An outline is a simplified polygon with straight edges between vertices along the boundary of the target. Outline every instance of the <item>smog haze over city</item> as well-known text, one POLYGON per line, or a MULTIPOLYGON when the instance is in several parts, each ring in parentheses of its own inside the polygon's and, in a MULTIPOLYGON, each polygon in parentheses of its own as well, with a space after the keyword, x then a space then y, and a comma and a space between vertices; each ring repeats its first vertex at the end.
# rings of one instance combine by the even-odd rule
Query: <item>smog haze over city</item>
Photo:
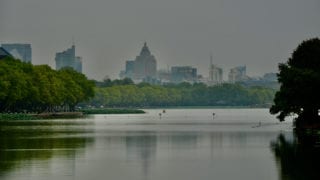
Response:
POLYGON ((119 72, 125 68, 125 61, 133 59, 139 54, 144 42, 147 42, 151 52, 157 60, 157 69, 167 69, 168 66, 187 65, 198 68, 198 73, 208 77, 208 68, 210 61, 210 53, 213 57, 213 63, 223 68, 225 74, 235 66, 246 65, 248 76, 259 76, 269 72, 276 72, 278 63, 286 61, 295 47, 303 40, 315 37, 320 35, 320 0, 197 0, 107 0, 53 0, 0 0, 0 43, 30 43, 32 47, 32 64, 48 64, 55 68, 55 54, 71 47, 74 40, 77 55, 83 58, 83 72, 90 78, 101 80, 107 75, 112 78, 118 78, 119 72))

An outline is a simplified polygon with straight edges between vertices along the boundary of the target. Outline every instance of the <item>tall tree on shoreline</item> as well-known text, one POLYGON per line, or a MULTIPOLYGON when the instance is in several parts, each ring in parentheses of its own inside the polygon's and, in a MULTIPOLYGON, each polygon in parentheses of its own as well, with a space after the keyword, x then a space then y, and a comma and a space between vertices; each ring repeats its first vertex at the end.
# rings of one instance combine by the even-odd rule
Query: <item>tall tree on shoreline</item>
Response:
POLYGON ((5 112, 33 112, 56 111, 73 111, 78 103, 88 100, 94 96, 94 81, 88 80, 86 76, 70 68, 62 69, 58 71, 52 69, 47 65, 37 65, 35 66, 29 63, 22 62, 11 57, 0 60, 0 113, 5 112))
POLYGON ((270 109, 271 114, 280 114, 277 116, 280 121, 284 121, 287 116, 294 114, 299 116, 295 120, 296 127, 300 127, 307 124, 312 124, 320 122, 319 112, 320 106, 320 43, 320 38, 314 38, 302 42, 293 53, 291 58, 289 58, 288 62, 279 64, 278 80, 281 85, 280 90, 275 94, 274 105, 270 109))

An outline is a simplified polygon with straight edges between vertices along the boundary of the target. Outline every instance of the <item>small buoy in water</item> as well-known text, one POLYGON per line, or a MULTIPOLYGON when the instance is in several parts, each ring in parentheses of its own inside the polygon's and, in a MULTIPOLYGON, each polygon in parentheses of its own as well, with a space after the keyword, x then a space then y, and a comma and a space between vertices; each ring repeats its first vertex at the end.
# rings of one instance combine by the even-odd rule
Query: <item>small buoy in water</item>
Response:
POLYGON ((166 113, 166 110, 164 110, 161 112, 166 113))

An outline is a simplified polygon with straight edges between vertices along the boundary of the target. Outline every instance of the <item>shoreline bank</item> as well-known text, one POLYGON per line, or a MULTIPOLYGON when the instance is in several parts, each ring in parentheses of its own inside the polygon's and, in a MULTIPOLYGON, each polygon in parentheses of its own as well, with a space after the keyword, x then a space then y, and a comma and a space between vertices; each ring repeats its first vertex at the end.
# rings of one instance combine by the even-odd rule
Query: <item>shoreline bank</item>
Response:
POLYGON ((79 111, 73 112, 46 112, 37 114, 19 113, 0 113, 0 120, 33 120, 50 119, 77 118, 81 118, 87 115, 102 114, 141 114, 146 113, 142 110, 138 109, 113 108, 109 108, 111 109, 84 109, 79 111))

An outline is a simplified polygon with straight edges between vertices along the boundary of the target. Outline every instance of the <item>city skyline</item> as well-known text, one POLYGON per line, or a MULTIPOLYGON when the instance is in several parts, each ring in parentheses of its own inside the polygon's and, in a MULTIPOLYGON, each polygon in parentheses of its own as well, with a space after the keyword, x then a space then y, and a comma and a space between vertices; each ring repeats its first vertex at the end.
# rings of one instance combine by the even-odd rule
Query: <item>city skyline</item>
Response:
MULTIPOLYGON (((71 48, 65 50, 61 52, 56 52, 55 61, 55 67, 51 68, 58 70, 64 67, 71 67, 82 74, 82 57, 75 56, 75 45, 73 40, 71 48)), ((209 75, 207 76, 202 74, 198 74, 205 79, 206 77, 209 84, 218 84, 222 82, 234 82, 234 80, 230 80, 230 74, 234 69, 239 68, 239 66, 231 68, 227 79, 224 79, 223 72, 222 74, 223 69, 216 66, 213 62, 212 54, 210 54, 210 61, 209 72, 208 70, 209 75)), ((142 80, 148 77, 142 74, 143 78, 135 78, 131 72, 129 76, 127 70, 130 63, 133 69, 135 62, 142 54, 146 54, 155 60, 153 55, 151 54, 148 45, 147 47, 147 42, 144 42, 143 48, 142 48, 139 56, 137 56, 135 60, 127 60, 125 66, 125 70, 120 70, 119 77, 113 78, 116 79, 120 78, 128 77, 134 80, 142 80)), ((8 44, 2 44, 2 46, 6 48, 13 49, 14 53, 18 53, 15 48, 25 48, 25 46, 29 47, 28 62, 32 63, 31 60, 32 49, 31 48, 31 44, 21 43, 10 43, 8 44)), ((173 68, 178 67, 192 67, 187 65, 180 64, 176 66, 171 66, 171 70, 169 69, 167 70, 169 74, 173 68)), ((160 78, 155 76, 156 73, 163 71, 163 69, 159 69, 155 67, 154 76, 154 80, 158 79, 160 78)), ((22 59, 23 62, 25 59, 20 57, 21 53, 14 56, 15 58, 22 59)), ((268 72, 263 75, 270 73, 272 74, 274 72, 268 72)), ((104 78, 109 77, 107 74, 104 78)), ((166 68, 170 68, 169 64, 166 68)), ((262 75, 259 76, 255 76, 261 78, 262 75)), ((194 68, 197 70, 197 67, 194 68)))
MULTIPOLYGON (((75 47, 74 40, 72 40, 72 44, 70 48, 61 52, 56 52, 54 61, 55 61, 54 65, 46 64, 51 66, 51 68, 58 70, 64 67, 71 67, 82 74, 82 57, 78 56, 75 56, 75 47), (78 65, 79 63, 75 63, 63 60, 66 58, 58 58, 57 60, 57 55, 60 56, 60 54, 64 56, 65 53, 67 53, 67 60, 71 54, 71 56, 76 62, 80 62, 80 66, 78 65), (58 59, 60 63, 56 63, 58 59)), ((204 78, 208 78, 209 81, 212 81, 211 68, 206 72, 200 73, 198 74, 204 77, 204 78)), ((219 72, 221 73, 219 82, 226 82, 230 81, 228 76, 227 74, 222 76, 223 72, 219 72)), ((31 44, 25 43, 7 43, 1 45, 4 46, 27 45, 31 47, 31 44)), ((223 70, 223 68, 220 68, 216 66, 218 64, 213 64, 213 61, 212 54, 210 54, 210 66, 208 67, 217 68, 223 70)), ((178 64, 174 66, 171 66, 167 65, 167 69, 168 68, 172 68, 167 70, 169 71, 173 68, 172 67, 191 67, 191 66, 183 64, 178 64)), ((124 71, 120 69, 119 73, 117 77, 111 78, 114 79, 123 78, 122 76, 121 78, 121 73, 124 71)), ((146 48, 150 54, 148 46, 147 48, 147 42, 144 42, 144 46, 141 51, 140 54, 141 54, 145 47, 146 48)), ((275 73, 273 72, 267 72, 263 73, 253 77, 261 77, 266 74, 271 73, 275 73)), ((127 67, 128 63, 136 61, 134 60, 126 60, 125 65, 125 69, 127 69, 127 67)), ((165 68, 156 68, 156 72, 161 71, 165 68)), ((235 66, 237 67, 232 67, 228 70, 232 71, 232 69, 238 68, 240 65, 235 66)), ((107 74, 103 79, 110 76, 108 75, 107 74)), ((132 77, 128 78, 134 79, 136 79, 132 77)), ((32 51, 30 48, 30 52, 32 53, 32 51)), ((18 59, 20 58, 18 57, 14 57, 18 59)), ((196 66, 195 69, 199 69, 196 66)), ((31 61, 31 60, 29 62, 33 63, 31 61)), ((216 84, 217 82, 213 83, 216 84)))
MULTIPOLYGON (((237 1, 229 0, 219 1, 200 0, 196 2, 177 0, 153 2, 138 0, 105 1, 95 0, 88 2, 81 0, 59 0, 47 2, 39 0, 2 0, 0 4, 0 20, 5 26, 0 26, 0 43, 28 43, 32 44, 34 64, 48 64, 54 68, 55 53, 61 51, 72 44, 73 36, 77 45, 77 54, 83 58, 83 72, 90 78, 101 80, 107 75, 113 79, 118 77, 119 71, 123 68, 123 64, 140 50, 140 44, 147 41, 157 60, 159 69, 165 69, 169 66, 183 65, 197 67, 200 75, 208 76, 209 56, 213 54, 213 63, 224 69, 230 69, 236 66, 247 66, 247 75, 252 76, 261 76, 265 73, 278 71, 278 63, 285 62, 300 42, 320 35, 320 22, 318 22, 320 2, 313 0, 300 1, 296 0, 284 0, 280 2, 276 0, 265 1, 261 0, 241 0, 237 1)), ((224 73, 224 79, 227 79, 227 73, 224 73)))

